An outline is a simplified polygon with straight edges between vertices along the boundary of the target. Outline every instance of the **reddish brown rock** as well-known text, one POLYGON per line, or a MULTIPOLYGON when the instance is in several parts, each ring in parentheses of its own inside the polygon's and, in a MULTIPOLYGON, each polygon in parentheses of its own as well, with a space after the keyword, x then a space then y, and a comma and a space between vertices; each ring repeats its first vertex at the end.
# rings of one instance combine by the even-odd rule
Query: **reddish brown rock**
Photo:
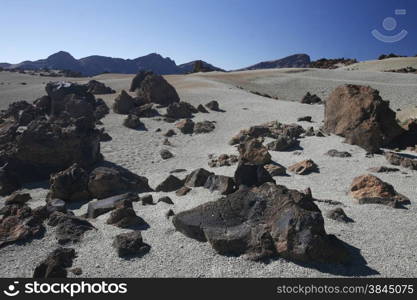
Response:
POLYGON ((288 171, 295 173, 299 175, 307 175, 313 172, 318 172, 318 166, 311 160, 305 160, 288 167, 288 171))
POLYGON ((389 102, 382 100, 377 90, 365 86, 351 85, 343 85, 335 89, 331 94, 325 104, 325 118, 324 131, 345 137, 347 143, 360 146, 369 152, 378 152, 381 147, 390 145, 393 140, 405 132, 396 122, 396 113, 389 108, 389 102))
POLYGON ((381 204, 388 205, 393 207, 397 207, 400 205, 409 204, 410 200, 406 197, 396 192, 392 185, 383 181, 377 177, 372 175, 363 175, 358 177, 354 178, 350 188, 350 195, 357 200, 359 204, 381 204))

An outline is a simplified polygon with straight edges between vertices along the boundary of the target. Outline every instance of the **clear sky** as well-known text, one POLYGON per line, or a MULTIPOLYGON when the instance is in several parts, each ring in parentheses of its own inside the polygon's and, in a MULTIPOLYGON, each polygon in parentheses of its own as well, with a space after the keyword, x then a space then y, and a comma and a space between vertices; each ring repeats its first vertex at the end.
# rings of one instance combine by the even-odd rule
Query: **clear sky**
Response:
POLYGON ((0 0, 0 62, 18 63, 24 60, 40 59, 60 50, 69 51, 76 59, 91 55, 101 55, 125 58, 134 58, 154 52, 171 57, 179 64, 197 59, 202 59, 217 66, 227 69, 241 68, 265 60, 277 59, 294 53, 307 53, 314 59, 325 57, 352 57, 360 60, 375 59, 379 54, 392 52, 407 55, 417 55, 417 0, 186 0, 0 0), (397 43, 384 43, 374 38, 370 33, 375 28, 383 34, 391 36, 407 29, 408 35, 397 43), (383 25, 383 20, 389 16, 397 21, 395 30, 391 19, 383 25), (406 15, 395 15, 395 9, 406 9, 406 15))

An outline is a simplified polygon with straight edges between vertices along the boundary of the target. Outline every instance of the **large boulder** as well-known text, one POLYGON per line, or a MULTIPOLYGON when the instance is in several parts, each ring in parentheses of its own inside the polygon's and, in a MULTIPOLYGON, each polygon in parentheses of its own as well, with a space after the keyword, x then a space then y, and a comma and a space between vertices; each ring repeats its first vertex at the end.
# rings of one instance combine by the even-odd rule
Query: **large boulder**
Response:
POLYGON ((24 181, 31 179, 41 179, 46 177, 52 173, 66 168, 70 166, 74 163, 78 163, 82 166, 89 166, 102 159, 100 152, 99 131, 94 129, 83 129, 77 130, 77 127, 73 126, 69 123, 68 126, 64 126, 44 120, 30 122, 29 126, 12 142, 2 146, 6 149, 2 153, 0 160, 7 162, 14 171, 19 174, 19 180, 24 181))
POLYGON ((129 113, 135 106, 133 98, 127 93, 123 90, 122 90, 119 96, 116 97, 113 104, 113 111, 118 114, 129 114, 129 113))
POLYGON ((294 190, 290 190, 283 186, 278 186, 271 183, 266 183, 260 187, 247 190, 240 190, 217 201, 205 203, 193 209, 181 212, 174 216, 173 223, 176 229, 188 237, 204 242, 208 241, 217 253, 224 255, 245 255, 253 260, 263 259, 277 255, 292 260, 310 262, 347 263, 350 258, 349 252, 339 240, 334 236, 327 234, 324 227, 324 222, 321 212, 309 196, 294 190))
POLYGON ((17 190, 21 187, 21 185, 16 175, 15 175, 11 172, 8 170, 7 163, 4 167, 0 167, 0 196, 5 196, 10 194, 17 190))
POLYGON ((396 122, 396 113, 389 108, 389 102, 383 100, 380 96, 378 91, 370 87, 354 85, 349 84, 338 87, 331 93, 325 104, 325 111, 324 130, 329 133, 337 134, 346 138, 346 142, 350 144, 357 145, 372 153, 380 151, 380 147, 389 146, 392 141, 405 132, 396 122))
POLYGON ((45 89, 50 99, 51 109, 50 107, 51 114, 57 116, 64 111, 68 100, 68 98, 72 98, 81 99, 85 102, 90 104, 94 107, 95 101, 94 95, 88 92, 88 86, 69 82, 62 81, 60 82, 51 82, 47 83, 45 89))
POLYGON ((410 204, 410 200, 406 197, 402 195, 395 191, 394 187, 388 183, 383 181, 377 177, 372 175, 364 175, 354 178, 350 188, 350 195, 357 200, 358 204, 381 204, 390 206, 395 207, 400 207, 405 204, 410 204))
POLYGON ((173 103, 180 101, 179 97, 174 87, 167 82, 162 76, 154 74, 148 74, 143 80, 140 85, 140 87, 137 91, 138 97, 143 99, 147 102, 151 103, 155 103, 163 106, 167 106, 173 103))
POLYGON ((140 176, 120 167, 97 167, 89 174, 88 189, 92 197, 95 198, 101 199, 124 193, 129 192, 135 192, 140 193, 153 191, 148 184, 147 178, 140 176))
POLYGON ((135 76, 132 80, 129 91, 132 92, 137 91, 135 90, 140 89, 142 83, 146 76, 153 74, 153 72, 145 71, 140 71, 139 73, 135 75, 135 76))

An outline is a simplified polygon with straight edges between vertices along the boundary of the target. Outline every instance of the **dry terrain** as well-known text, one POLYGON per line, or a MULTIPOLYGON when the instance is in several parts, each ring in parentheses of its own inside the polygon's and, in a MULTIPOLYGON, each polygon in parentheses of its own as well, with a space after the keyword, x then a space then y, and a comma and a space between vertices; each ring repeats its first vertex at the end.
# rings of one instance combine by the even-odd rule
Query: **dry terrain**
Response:
MULTIPOLYGON (((353 178, 366 173, 368 168, 389 164, 382 155, 366 156, 366 151, 359 147, 343 143, 343 138, 337 136, 302 138, 297 156, 292 152, 270 152, 273 160, 287 167, 304 159, 314 159, 321 171, 306 176, 294 175, 273 178, 279 183, 293 189, 304 190, 309 186, 317 199, 329 199, 342 202, 346 214, 356 222, 347 224, 325 218, 325 228, 328 233, 334 234, 348 245, 354 257, 354 262, 348 266, 297 264, 280 258, 267 264, 246 260, 241 257, 228 257, 217 254, 209 245, 188 238, 176 231, 164 212, 171 208, 177 213, 206 202, 218 199, 220 195, 201 188, 195 188, 183 198, 167 192, 174 202, 173 206, 162 203, 150 207, 134 203, 135 212, 150 224, 150 228, 142 232, 144 241, 152 247, 150 253, 140 258, 125 260, 118 257, 111 245, 114 236, 125 230, 106 224, 107 214, 91 221, 97 230, 88 231, 81 242, 73 246, 78 253, 73 267, 81 267, 85 277, 307 277, 354 276, 417 277, 417 197, 417 172, 401 168, 401 172, 376 174, 383 180, 392 184, 397 191, 410 198, 412 204, 405 209, 395 209, 381 205, 357 205, 347 193, 353 178), (351 152, 352 158, 334 158, 324 155, 330 149, 351 152)), ((178 173, 181 178, 194 169, 202 167, 219 174, 233 176, 236 166, 211 168, 207 165, 209 154, 237 154, 236 148, 227 143, 241 129, 275 120, 285 123, 295 123, 300 116, 312 116, 313 123, 297 122, 305 128, 310 126, 321 127, 325 106, 300 104, 299 100, 309 91, 325 99, 334 88, 345 83, 369 85, 379 90, 383 98, 390 101, 392 109, 399 111, 401 118, 417 117, 417 75, 379 72, 378 62, 369 62, 335 70, 285 69, 164 76, 176 89, 182 101, 187 101, 195 106, 217 99, 223 112, 211 112, 207 114, 196 114, 194 121, 216 121, 215 130, 208 134, 190 135, 179 134, 171 138, 172 147, 164 146, 162 134, 175 125, 153 118, 142 118, 146 131, 133 130, 122 126, 124 116, 112 112, 103 119, 103 125, 114 140, 100 144, 105 158, 149 179, 150 186, 155 187, 175 169, 186 169, 188 173, 178 173), (159 154, 160 149, 168 149, 176 156, 164 161, 159 154), (251 90, 278 98, 278 100, 252 94, 251 90)), ((52 228, 48 227, 44 238, 20 245, 10 245, 0 250, 0 277, 31 277, 34 269, 57 245, 52 228)), ((45 82, 56 79, 0 71, 0 108, 4 110, 13 100, 32 100, 44 95, 45 82)), ((93 77, 119 92, 123 89, 128 90, 133 75, 106 74, 93 77)), ((28 203, 32 208, 45 204, 47 182, 42 182, 25 187, 25 191, 30 192, 33 199, 28 203)), ((71 206, 77 215, 84 214, 87 204, 71 206)), ((110 107, 117 94, 95 96, 104 99, 110 107)), ((318 203, 323 215, 334 207, 324 203, 318 203)), ((383 62, 394 68, 390 62, 402 59, 391 59, 383 62)), ((66 80, 86 82, 86 79, 75 78, 66 80)), ((152 193, 155 199, 166 193, 152 193)))

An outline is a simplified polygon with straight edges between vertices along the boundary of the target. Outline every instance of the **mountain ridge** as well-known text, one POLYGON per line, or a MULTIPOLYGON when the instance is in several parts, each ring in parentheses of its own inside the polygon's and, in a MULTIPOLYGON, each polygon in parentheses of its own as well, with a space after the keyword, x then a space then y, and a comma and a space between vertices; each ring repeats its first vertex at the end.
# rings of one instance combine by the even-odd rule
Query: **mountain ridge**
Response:
MULTIPOLYGON (((65 51, 59 51, 43 59, 32 61, 27 60, 16 64, 0 63, 0 67, 7 69, 20 69, 35 70, 44 69, 69 70, 83 74, 85 76, 93 76, 104 73, 111 73, 134 74, 142 70, 152 71, 160 75, 175 74, 186 74, 192 72, 193 67, 197 60, 178 65, 170 57, 164 57, 157 53, 152 53, 132 59, 126 59, 97 55, 93 55, 78 59, 74 58, 71 54, 65 51)), ((310 63, 310 57, 306 54, 296 54, 276 60, 265 61, 238 70, 249 70, 271 68, 294 67, 307 67, 310 63)), ((225 72, 225 70, 210 64, 202 60, 203 65, 213 70, 225 72)))

